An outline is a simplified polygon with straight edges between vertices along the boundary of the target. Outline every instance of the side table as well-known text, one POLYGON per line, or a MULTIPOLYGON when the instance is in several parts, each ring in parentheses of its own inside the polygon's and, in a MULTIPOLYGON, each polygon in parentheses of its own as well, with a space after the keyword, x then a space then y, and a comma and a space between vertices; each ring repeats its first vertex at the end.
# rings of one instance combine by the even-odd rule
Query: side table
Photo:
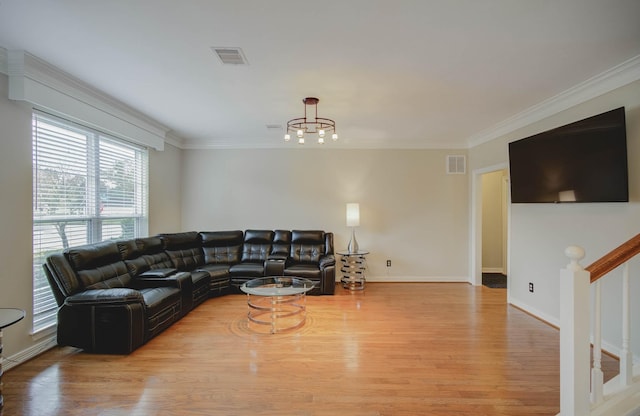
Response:
POLYGON ((3 406, 2 385, 2 372, 3 374, 2 365, 3 361, 2 350, 2 332, 3 328, 7 327, 14 324, 23 319, 25 315, 24 311, 20 309, 10 308, 0 308, 0 410, 3 406))
POLYGON ((341 251, 336 253, 341 256, 341 266, 340 270, 343 275, 341 282, 344 288, 354 291, 357 290, 364 290, 366 280, 365 276, 366 266, 366 256, 370 252, 360 250, 356 252, 341 251))

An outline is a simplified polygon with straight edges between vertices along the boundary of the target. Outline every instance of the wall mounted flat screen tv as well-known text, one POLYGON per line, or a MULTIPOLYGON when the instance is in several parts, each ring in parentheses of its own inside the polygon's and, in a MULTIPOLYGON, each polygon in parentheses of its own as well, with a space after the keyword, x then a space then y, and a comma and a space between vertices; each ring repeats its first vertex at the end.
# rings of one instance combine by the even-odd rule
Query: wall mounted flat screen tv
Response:
POLYGON ((625 115, 624 106, 595 116, 509 143, 509 159, 511 198, 512 203, 619 202, 628 202, 628 171, 625 115))

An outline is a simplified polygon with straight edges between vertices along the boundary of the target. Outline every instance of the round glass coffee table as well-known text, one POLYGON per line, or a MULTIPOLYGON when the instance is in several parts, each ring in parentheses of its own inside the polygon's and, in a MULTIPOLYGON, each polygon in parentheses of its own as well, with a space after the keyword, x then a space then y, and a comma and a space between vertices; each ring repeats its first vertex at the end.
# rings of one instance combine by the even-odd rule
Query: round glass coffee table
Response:
POLYGON ((248 295, 248 321, 253 330, 272 334, 295 329, 301 327, 306 322, 306 293, 314 288, 314 283, 310 280, 298 277, 282 276, 271 276, 249 280, 239 288, 248 295))

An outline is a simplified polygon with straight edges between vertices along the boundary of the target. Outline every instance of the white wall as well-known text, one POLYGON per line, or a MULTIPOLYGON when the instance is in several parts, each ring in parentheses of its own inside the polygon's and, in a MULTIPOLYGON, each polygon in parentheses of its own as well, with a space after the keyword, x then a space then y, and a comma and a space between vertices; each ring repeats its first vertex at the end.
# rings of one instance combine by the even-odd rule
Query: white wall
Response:
POLYGON ((335 232, 335 250, 346 249, 350 232, 345 223, 345 206, 347 202, 360 202, 361 223, 355 232, 361 249, 370 250, 368 280, 468 280, 466 256, 468 251, 468 177, 464 175, 446 175, 446 154, 466 154, 466 151, 424 150, 332 150, 329 143, 323 150, 293 149, 249 150, 190 150, 184 152, 182 225, 185 230, 215 230, 256 228, 319 229, 335 232), (392 268, 386 268, 386 259, 392 260, 392 268))
POLYGON ((166 142, 163 151, 149 149, 149 236, 164 232, 181 232, 182 186, 181 167, 182 151, 166 142))
MULTIPOLYGON (((559 270, 569 262, 563 252, 568 245, 580 245, 586 249, 586 257, 582 263, 585 267, 604 254, 640 232, 640 80, 492 141, 469 150, 473 170, 505 162, 509 159, 506 143, 622 106, 626 107, 630 192, 630 203, 576 204, 511 204, 509 261, 510 267, 510 301, 552 323, 559 324, 559 270), (535 293, 528 292, 528 282, 534 282, 535 293)), ((620 346, 619 323, 620 294, 613 291, 614 287, 619 285, 612 275, 604 279, 604 303, 605 341, 611 346, 620 346)), ((632 268, 633 281, 632 299, 640 299, 640 269, 634 260, 632 268)), ((639 328, 640 304, 635 302, 632 326, 639 328)), ((636 329, 634 343, 635 354, 640 356, 640 334, 636 329)))
POLYGON ((9 356, 33 344, 30 334, 32 317, 31 311, 32 299, 32 211, 31 112, 29 108, 8 100, 8 78, 0 73, 0 231, 0 263, 2 267, 0 274, 0 307, 12 307, 24 309, 28 314, 22 321, 4 330, 4 356, 9 356))

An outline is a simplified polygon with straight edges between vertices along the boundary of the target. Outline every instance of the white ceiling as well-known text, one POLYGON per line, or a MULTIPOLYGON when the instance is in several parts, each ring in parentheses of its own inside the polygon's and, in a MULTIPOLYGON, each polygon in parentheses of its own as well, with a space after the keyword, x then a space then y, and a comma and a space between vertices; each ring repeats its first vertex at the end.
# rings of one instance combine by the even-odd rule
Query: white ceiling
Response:
POLYGON ((318 116, 336 119, 340 141, 323 146, 342 148, 374 147, 423 148, 465 148, 473 136, 623 62, 640 55, 640 0, 347 0, 108 0, 0 0, 0 46, 9 50, 25 50, 165 125, 189 147, 293 147, 297 144, 283 142, 284 131, 267 129, 267 124, 285 125, 288 119, 303 116, 302 97, 319 97, 318 116), (210 47, 241 47, 250 65, 244 66, 222 65, 210 47))

